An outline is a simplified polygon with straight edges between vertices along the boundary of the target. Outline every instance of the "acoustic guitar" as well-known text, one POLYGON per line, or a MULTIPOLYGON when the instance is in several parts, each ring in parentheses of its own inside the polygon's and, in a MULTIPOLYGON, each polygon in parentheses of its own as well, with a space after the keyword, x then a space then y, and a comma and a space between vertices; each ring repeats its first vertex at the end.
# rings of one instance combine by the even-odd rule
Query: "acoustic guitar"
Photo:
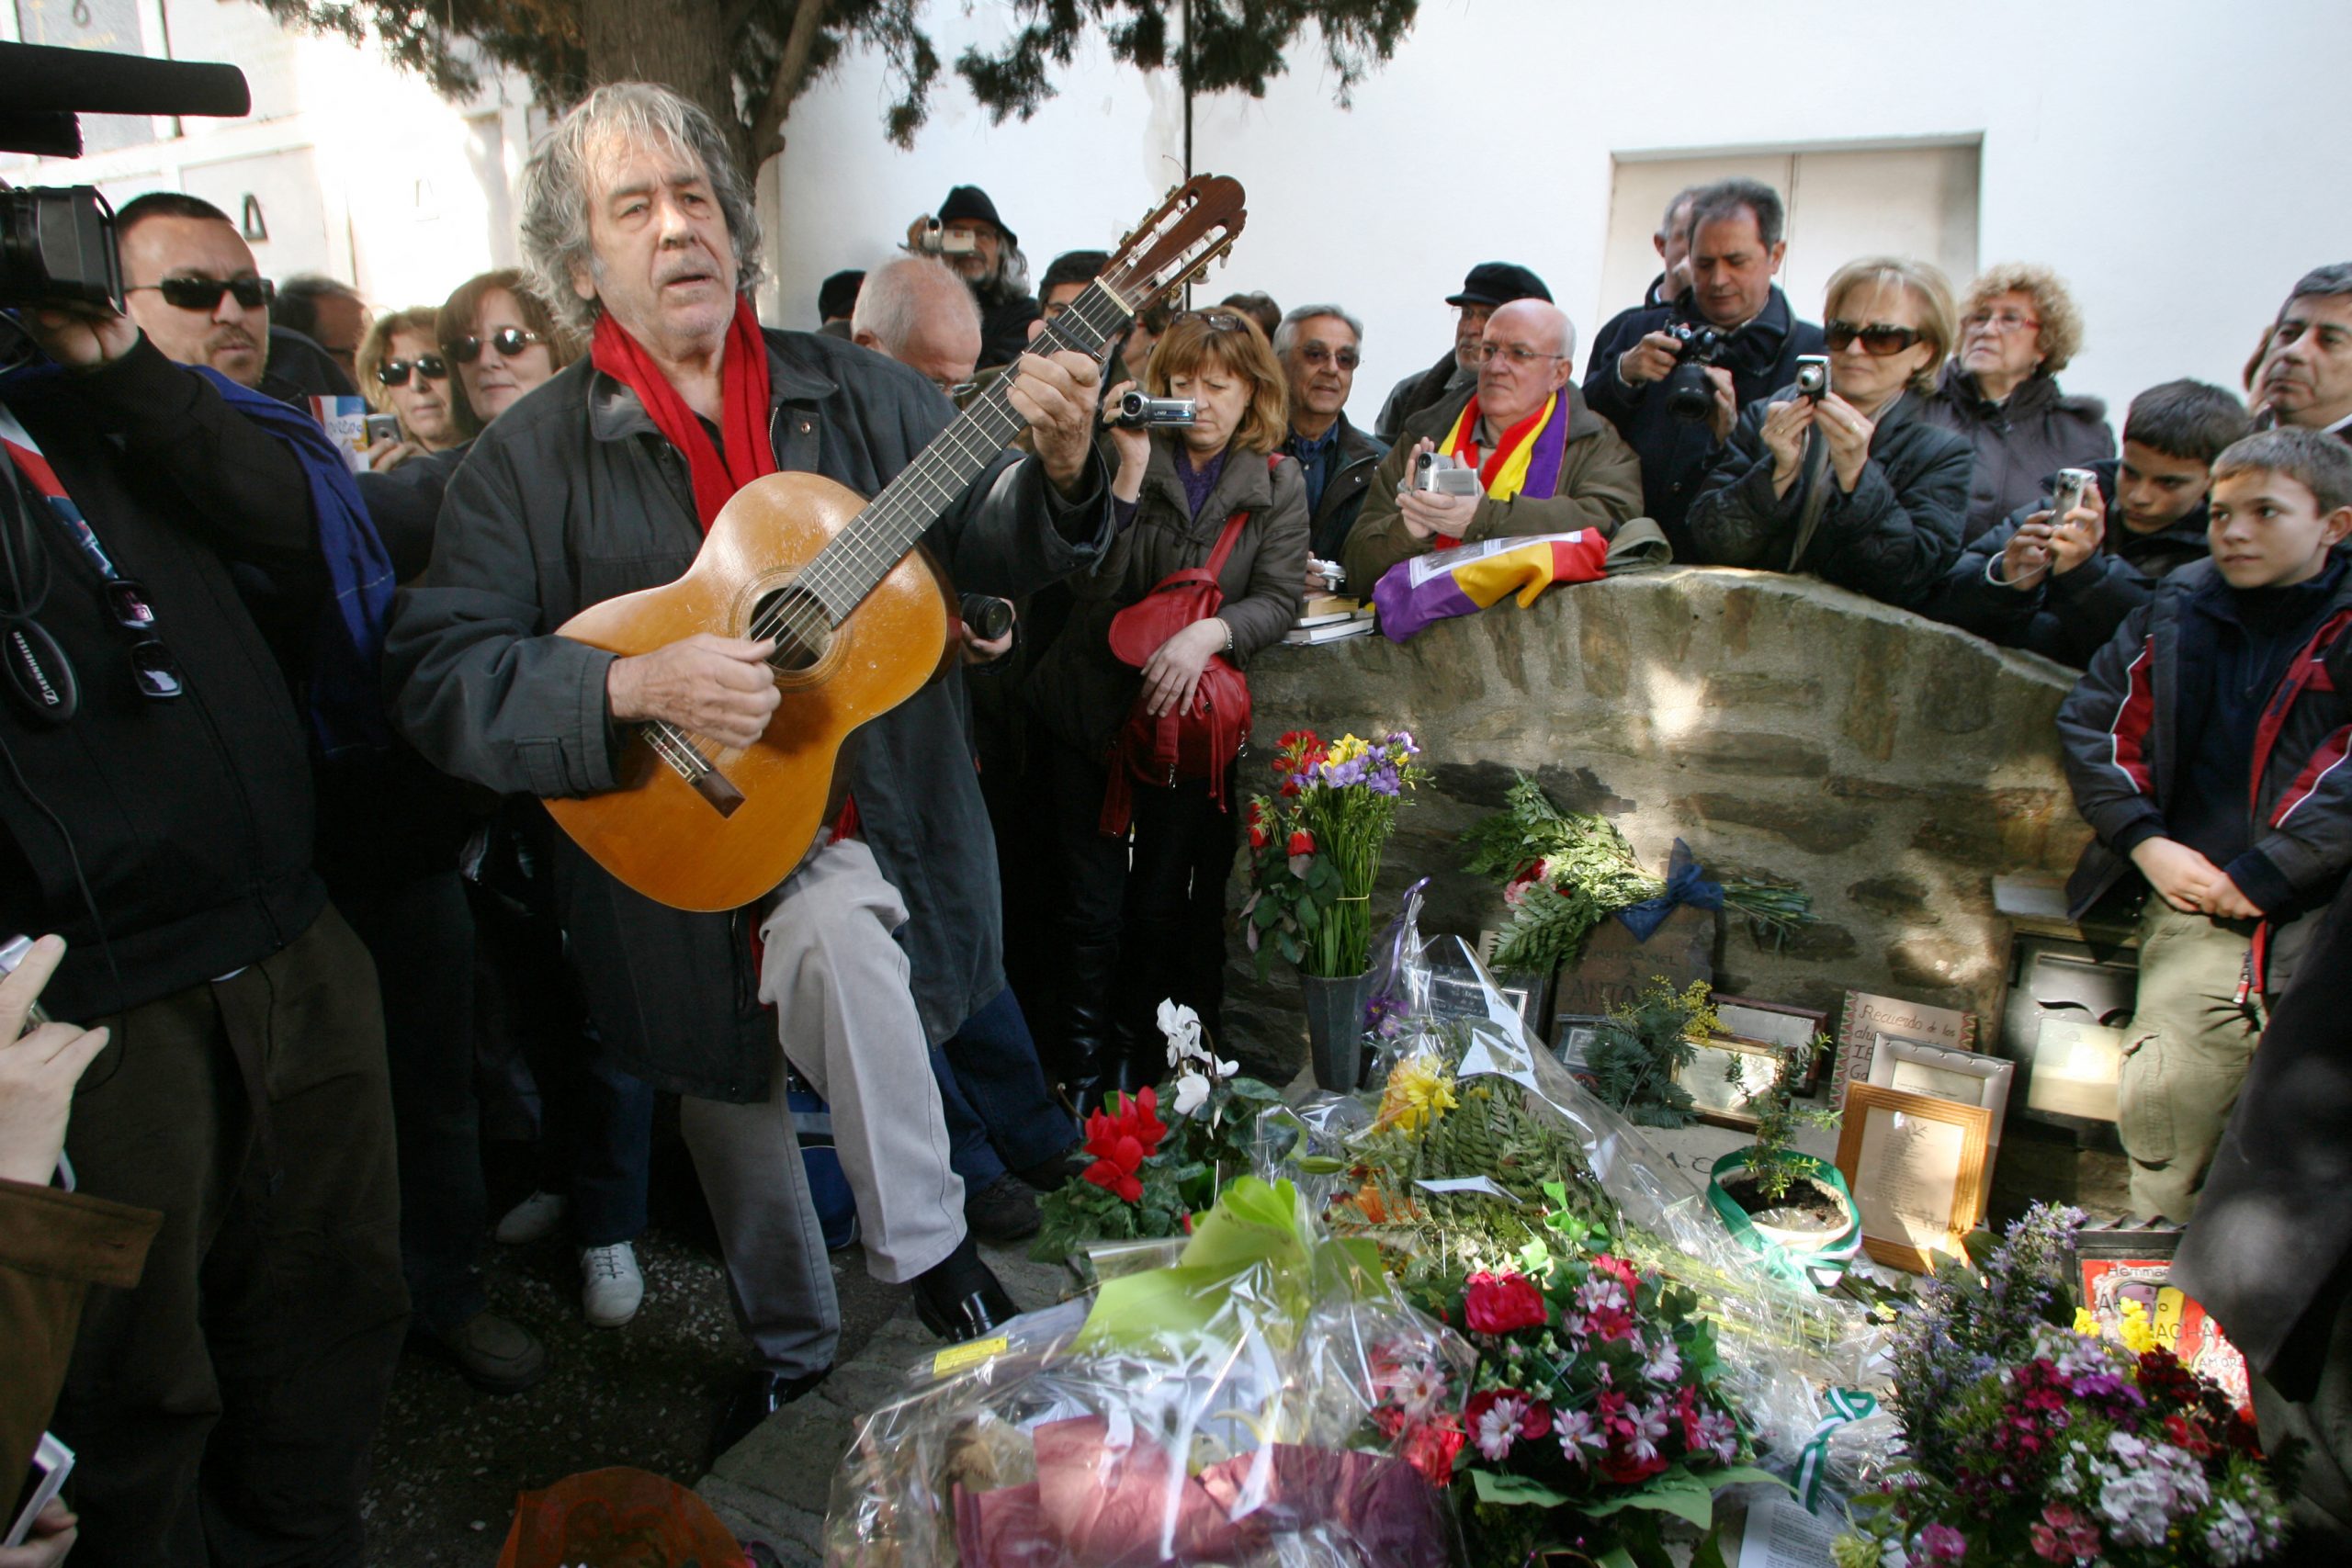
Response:
MULTIPOLYGON (((893 709, 946 670, 956 653, 957 597, 945 574, 918 541, 1026 427, 1007 397, 1012 370, 985 389, 872 500, 811 472, 778 472, 744 486, 718 513, 689 570, 673 583, 598 603, 558 627, 560 635, 625 656, 650 652, 700 632, 777 642, 769 659, 781 700, 759 742, 739 750, 662 720, 628 726, 613 791, 544 802, 551 816, 605 871, 644 896, 679 908, 713 912, 742 906, 775 889, 798 863, 838 809, 843 784, 842 748, 860 727, 893 709)), ((1195 176, 1123 240, 1117 255, 1032 346, 1039 355, 1073 349, 1102 359, 1138 311, 1227 250, 1246 220, 1241 186, 1228 177, 1195 176)))

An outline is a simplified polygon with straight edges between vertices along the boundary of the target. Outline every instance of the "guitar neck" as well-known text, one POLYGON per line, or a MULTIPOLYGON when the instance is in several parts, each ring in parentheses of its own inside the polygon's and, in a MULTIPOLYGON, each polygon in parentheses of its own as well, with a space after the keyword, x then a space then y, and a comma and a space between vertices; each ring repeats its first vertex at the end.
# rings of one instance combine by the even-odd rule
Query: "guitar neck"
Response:
MULTIPOLYGON (((953 420, 863 511, 813 558, 799 580, 821 602, 831 623, 837 626, 1020 433, 1026 422, 1012 407, 1008 395, 1018 372, 1009 369, 953 420)), ((1029 352, 1044 355, 1069 350, 1099 357, 1105 344, 1132 320, 1133 311, 1118 294, 1097 279, 1046 328, 1029 352)))

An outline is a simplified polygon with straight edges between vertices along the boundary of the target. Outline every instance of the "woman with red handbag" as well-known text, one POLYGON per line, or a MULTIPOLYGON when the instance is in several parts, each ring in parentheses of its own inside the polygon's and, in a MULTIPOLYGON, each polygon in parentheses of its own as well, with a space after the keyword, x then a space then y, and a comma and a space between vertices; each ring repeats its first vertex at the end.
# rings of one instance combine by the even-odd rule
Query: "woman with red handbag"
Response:
POLYGON ((1046 736, 1057 854, 1064 880, 1062 994, 1057 1010, 1066 1082, 1086 1108, 1106 1091, 1157 1082, 1167 1066, 1153 1020, 1163 997, 1193 1007, 1212 1038, 1219 1034, 1226 888, 1238 842, 1234 760, 1249 731, 1249 697, 1239 667, 1291 627, 1301 602, 1310 525, 1296 462, 1271 457, 1287 429, 1284 378, 1261 332, 1236 311, 1219 310, 1180 316, 1156 344, 1143 376, 1151 395, 1194 400, 1194 424, 1150 433, 1114 429, 1109 436, 1120 457, 1113 494, 1127 525, 1094 572, 1071 583, 1078 603, 1067 626, 1041 660, 1027 695, 1046 736))

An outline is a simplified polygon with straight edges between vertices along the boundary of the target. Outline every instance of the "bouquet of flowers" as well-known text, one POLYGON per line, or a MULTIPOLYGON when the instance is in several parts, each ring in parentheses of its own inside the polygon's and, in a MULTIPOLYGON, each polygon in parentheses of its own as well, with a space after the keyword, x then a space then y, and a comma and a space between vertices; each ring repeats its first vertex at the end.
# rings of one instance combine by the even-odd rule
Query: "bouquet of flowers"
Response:
POLYGON ((2155 1568, 2159 1564, 2238 1564, 2262 1562, 2284 1544, 2288 1517, 2252 1429, 2220 1390, 2186 1369, 2141 1321, 2127 1316, 2121 1339, 2102 1337, 2067 1306, 2063 1280, 2083 1217, 2075 1209, 2036 1205, 1985 1260, 1981 1280, 1958 1263, 1944 1264, 1895 1330, 1895 1404, 1904 1420, 1910 1462, 1891 1491, 1856 1503, 1853 1531, 1838 1544, 1839 1568, 1973 1568, 2036 1562, 2155 1568))
POLYGON ((1456 1485, 1476 1563, 1518 1566, 1556 1551, 1645 1567, 1668 1562, 1658 1516, 1673 1514, 1704 1531, 1712 1525, 1713 1492, 1736 1483, 1768 1478, 1751 1464, 1747 1438, 1718 1383, 1720 1365, 1713 1324, 1697 1312, 1698 1297, 1611 1253, 1553 1255, 1539 1243, 1526 1253, 1523 1270, 1472 1273, 1463 1283, 1448 1320, 1462 1325, 1479 1358, 1463 1417, 1468 1442, 1457 1462, 1456 1485))
POLYGON ((1668 897, 1734 909, 1746 918, 1758 943, 1778 949, 1799 926, 1814 919, 1810 897, 1792 883, 1736 879, 1706 883, 1681 850, 1669 879, 1644 871, 1623 834, 1604 817, 1559 810, 1536 780, 1522 773, 1508 793, 1506 809, 1476 824, 1464 837, 1471 873, 1504 878, 1503 898, 1510 914, 1492 957, 1498 970, 1548 970, 1580 957, 1589 933, 1611 914, 1668 897))
POLYGON ((1427 776, 1409 732, 1383 730, 1367 741, 1349 733, 1327 747, 1312 729, 1284 733, 1272 768, 1279 781, 1274 795, 1253 795, 1248 809, 1251 894, 1242 911, 1247 943, 1258 956, 1261 975, 1276 951, 1305 974, 1335 978, 1360 974, 1370 963, 1370 896, 1402 796, 1427 776))
POLYGON ((1238 1075, 1238 1062, 1219 1059, 1207 1043, 1194 1010, 1163 999, 1158 1011, 1171 1075, 1164 1089, 1114 1095, 1108 1106, 1085 1119, 1082 1149, 1091 1161, 1080 1174, 1040 1201, 1043 1224, 1031 1253, 1040 1261, 1058 1262, 1082 1251, 1091 1243, 1170 1237, 1186 1233, 1190 1213, 1209 1207, 1226 1183, 1250 1168, 1254 1119, 1261 1110, 1282 1103, 1279 1090, 1238 1075))

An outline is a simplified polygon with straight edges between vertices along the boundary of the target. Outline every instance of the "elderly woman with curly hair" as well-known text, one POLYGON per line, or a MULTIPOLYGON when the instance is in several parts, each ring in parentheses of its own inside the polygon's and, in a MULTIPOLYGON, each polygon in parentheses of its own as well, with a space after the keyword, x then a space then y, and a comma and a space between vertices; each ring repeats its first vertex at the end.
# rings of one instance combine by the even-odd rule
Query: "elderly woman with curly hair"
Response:
POLYGON ((2045 480, 2060 468, 2086 466, 2117 455, 2103 400, 2064 394, 2054 378, 2082 347, 2082 318, 2064 284, 2048 268, 2011 262, 1987 269, 1973 281, 1961 307, 1961 340, 1924 411, 1929 423, 1968 437, 1976 459, 1962 543, 2042 496, 2045 480))
POLYGON ((1696 562, 1808 573, 1886 603, 1915 607, 1935 588, 1957 555, 1972 458, 1965 439, 1927 423, 1923 406, 1953 339, 1953 313, 1949 284, 1934 266, 1906 258, 1871 256, 1841 266, 1827 285, 1823 326, 1828 357, 1826 386, 1815 393, 1788 386, 1747 405, 1710 468, 1687 519, 1696 562))

